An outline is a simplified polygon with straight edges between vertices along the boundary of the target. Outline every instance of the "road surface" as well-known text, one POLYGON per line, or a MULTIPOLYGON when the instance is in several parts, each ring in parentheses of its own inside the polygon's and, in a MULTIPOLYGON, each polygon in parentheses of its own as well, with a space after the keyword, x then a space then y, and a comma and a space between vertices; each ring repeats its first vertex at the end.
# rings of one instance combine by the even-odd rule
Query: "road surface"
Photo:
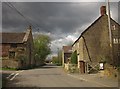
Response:
POLYGON ((71 76, 70 75, 70 74, 65 73, 62 67, 55 66, 50 64, 49 64, 45 66, 44 66, 41 68, 39 68, 27 70, 13 71, 8 75, 6 77, 8 81, 7 87, 105 87, 105 86, 101 84, 88 81, 87 81, 80 79, 75 78, 71 76))

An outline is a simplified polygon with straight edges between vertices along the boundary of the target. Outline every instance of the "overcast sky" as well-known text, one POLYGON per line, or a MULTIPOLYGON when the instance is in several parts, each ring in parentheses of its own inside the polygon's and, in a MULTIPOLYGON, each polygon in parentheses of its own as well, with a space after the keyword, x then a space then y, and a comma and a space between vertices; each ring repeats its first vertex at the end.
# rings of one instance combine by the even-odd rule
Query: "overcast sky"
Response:
MULTIPOLYGON (((34 26, 33 29, 33 35, 40 33, 45 34, 50 36, 52 40, 51 44, 52 54, 57 54, 57 49, 60 48, 61 50, 62 46, 67 45, 74 42, 80 35, 82 31, 83 31, 93 22, 100 16, 100 10, 99 10, 102 5, 106 5, 106 3, 102 2, 69 2, 71 3, 67 2, 11 2, 34 26), (39 28, 39 32, 38 30, 39 28)), ((23 17, 18 14, 15 10, 10 8, 6 3, 2 3, 2 31, 5 32, 21 32, 26 31, 26 29, 28 26, 29 25, 23 17)), ((117 21, 118 13, 118 3, 116 2, 112 3, 110 3, 111 15, 113 19, 117 21)))

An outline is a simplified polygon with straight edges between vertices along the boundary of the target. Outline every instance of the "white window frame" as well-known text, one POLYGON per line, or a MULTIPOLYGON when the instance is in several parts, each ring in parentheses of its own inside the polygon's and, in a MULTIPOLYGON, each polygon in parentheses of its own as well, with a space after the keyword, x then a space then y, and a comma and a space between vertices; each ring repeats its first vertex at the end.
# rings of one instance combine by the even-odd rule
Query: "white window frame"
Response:
POLYGON ((120 38, 118 42, 118 38, 113 38, 113 42, 114 44, 118 44, 118 43, 120 40, 120 38))

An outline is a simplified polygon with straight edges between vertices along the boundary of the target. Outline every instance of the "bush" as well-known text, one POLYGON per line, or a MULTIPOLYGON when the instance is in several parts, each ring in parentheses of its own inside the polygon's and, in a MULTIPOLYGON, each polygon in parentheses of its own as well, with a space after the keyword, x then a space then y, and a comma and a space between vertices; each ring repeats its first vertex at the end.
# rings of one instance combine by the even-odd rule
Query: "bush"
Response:
POLYGON ((79 73, 79 69, 78 69, 76 64, 69 64, 69 70, 67 70, 71 73, 79 73))

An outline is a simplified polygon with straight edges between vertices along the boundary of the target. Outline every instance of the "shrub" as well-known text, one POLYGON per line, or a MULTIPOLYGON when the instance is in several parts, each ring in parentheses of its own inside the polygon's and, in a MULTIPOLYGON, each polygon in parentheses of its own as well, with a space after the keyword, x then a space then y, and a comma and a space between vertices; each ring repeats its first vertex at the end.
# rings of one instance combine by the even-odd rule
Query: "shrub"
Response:
POLYGON ((78 69, 76 64, 69 64, 69 70, 67 70, 71 73, 79 73, 79 69, 78 69))

